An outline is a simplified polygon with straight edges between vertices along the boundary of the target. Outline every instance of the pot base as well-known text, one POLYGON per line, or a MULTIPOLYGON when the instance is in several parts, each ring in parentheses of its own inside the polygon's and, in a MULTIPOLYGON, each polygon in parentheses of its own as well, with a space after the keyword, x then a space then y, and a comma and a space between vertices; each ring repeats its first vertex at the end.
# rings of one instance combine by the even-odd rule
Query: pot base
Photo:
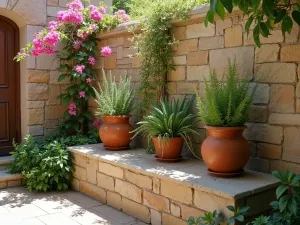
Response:
POLYGON ((105 146, 104 144, 104 148, 107 150, 112 151, 125 150, 130 149, 130 145, 122 147, 115 147, 105 146))
POLYGON ((156 155, 155 156, 156 160, 162 162, 171 162, 169 163, 173 162, 177 162, 182 160, 184 158, 182 157, 174 159, 170 159, 160 158, 156 155))
POLYGON ((239 171, 229 173, 225 173, 215 172, 209 169, 207 169, 208 173, 214 176, 221 177, 234 177, 242 175, 245 171, 244 169, 243 169, 239 171))

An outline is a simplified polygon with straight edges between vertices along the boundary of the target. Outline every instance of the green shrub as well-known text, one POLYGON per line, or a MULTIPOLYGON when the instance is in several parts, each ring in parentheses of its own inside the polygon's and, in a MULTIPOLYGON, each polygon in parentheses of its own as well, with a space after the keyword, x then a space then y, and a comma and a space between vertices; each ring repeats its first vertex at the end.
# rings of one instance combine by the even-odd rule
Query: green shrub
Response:
POLYGON ((108 82, 104 71, 103 69, 103 90, 99 83, 99 93, 94 87, 96 98, 95 100, 98 105, 98 109, 96 115, 104 116, 111 115, 129 115, 133 108, 135 94, 133 89, 131 86, 131 78, 126 75, 124 77, 120 76, 119 86, 112 76, 110 71, 110 77, 108 82))
POLYGON ((197 116, 190 113, 192 105, 194 99, 190 99, 186 97, 182 100, 175 99, 169 100, 165 99, 160 101, 160 104, 153 105, 153 108, 149 115, 144 118, 144 120, 137 123, 140 126, 133 131, 135 134, 133 138, 139 134, 141 134, 147 138, 149 144, 153 137, 158 137, 164 141, 165 141, 169 138, 178 137, 183 137, 186 143, 190 149, 192 149, 191 140, 190 134, 200 135, 195 129, 195 120, 197 116))
POLYGON ((236 63, 231 63, 229 59, 229 63, 226 76, 222 80, 218 80, 218 78, 215 72, 210 73, 210 81, 205 80, 205 96, 203 100, 197 94, 197 106, 199 110, 200 119, 208 126, 223 127, 232 127, 243 126, 248 121, 251 108, 252 107, 254 90, 249 95, 249 84, 248 77, 246 77, 241 80, 239 80, 236 63))

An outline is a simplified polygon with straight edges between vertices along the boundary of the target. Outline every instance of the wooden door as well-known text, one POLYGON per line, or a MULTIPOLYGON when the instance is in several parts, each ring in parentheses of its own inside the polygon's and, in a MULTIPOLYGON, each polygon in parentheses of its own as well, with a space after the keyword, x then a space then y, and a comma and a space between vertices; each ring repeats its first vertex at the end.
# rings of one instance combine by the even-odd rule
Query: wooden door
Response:
POLYGON ((20 120, 19 85, 19 72, 18 65, 13 59, 19 47, 19 41, 18 28, 13 22, 8 19, 4 17, 0 16, 0 156, 7 154, 13 150, 12 143, 14 139, 18 142, 20 137, 20 120))

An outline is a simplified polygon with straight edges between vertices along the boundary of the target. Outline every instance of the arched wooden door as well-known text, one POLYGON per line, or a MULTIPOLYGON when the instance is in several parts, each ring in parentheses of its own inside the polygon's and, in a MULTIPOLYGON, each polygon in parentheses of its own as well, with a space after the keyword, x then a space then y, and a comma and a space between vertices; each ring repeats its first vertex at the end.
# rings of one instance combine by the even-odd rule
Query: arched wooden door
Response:
POLYGON ((0 155, 6 155, 13 150, 12 143, 14 139, 18 142, 20 137, 20 90, 19 71, 19 67, 18 63, 14 62, 13 59, 19 48, 19 35, 18 28, 16 24, 10 20, 4 17, 0 16, 0 155))

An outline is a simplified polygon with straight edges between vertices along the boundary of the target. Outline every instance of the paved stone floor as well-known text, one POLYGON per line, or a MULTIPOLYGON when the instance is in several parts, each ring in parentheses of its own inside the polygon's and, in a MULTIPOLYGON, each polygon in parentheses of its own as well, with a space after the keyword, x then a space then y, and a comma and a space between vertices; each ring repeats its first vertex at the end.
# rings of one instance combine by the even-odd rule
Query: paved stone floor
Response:
POLYGON ((0 190, 0 224, 3 225, 80 225, 100 224, 109 225, 145 225, 145 224, 126 214, 99 202, 78 192, 73 191, 63 192, 37 193, 32 193, 23 187, 17 187, 0 190))

